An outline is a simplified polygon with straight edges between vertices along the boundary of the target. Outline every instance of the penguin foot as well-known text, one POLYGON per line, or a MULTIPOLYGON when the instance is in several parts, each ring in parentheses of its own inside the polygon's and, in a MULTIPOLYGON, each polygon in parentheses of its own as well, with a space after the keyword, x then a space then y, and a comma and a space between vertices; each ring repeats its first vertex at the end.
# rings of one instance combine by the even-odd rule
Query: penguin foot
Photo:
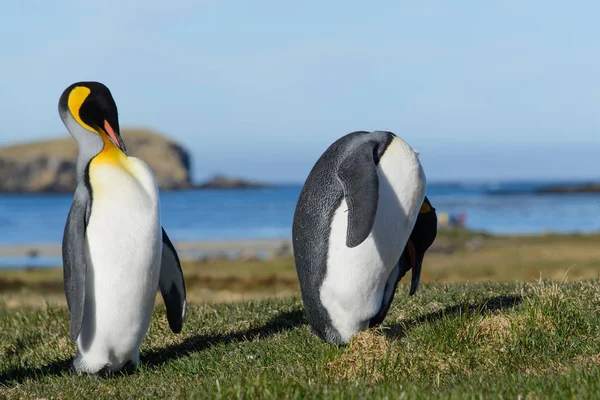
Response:
POLYGON ((112 371, 108 365, 106 365, 97 372, 96 375, 98 377, 105 378, 105 379, 110 377, 112 375, 112 371))
POLYGON ((134 361, 130 360, 126 362, 123 367, 120 371, 121 374, 125 375, 129 375, 134 374, 137 368, 137 364, 134 361))

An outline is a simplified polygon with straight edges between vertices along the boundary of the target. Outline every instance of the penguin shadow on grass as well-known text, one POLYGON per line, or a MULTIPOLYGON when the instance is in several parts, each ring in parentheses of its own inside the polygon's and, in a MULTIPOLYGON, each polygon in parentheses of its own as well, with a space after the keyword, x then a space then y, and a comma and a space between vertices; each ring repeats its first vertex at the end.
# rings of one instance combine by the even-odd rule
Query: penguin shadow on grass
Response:
MULTIPOLYGON (((219 344, 234 343, 253 340, 259 338, 267 338, 276 334, 291 330, 306 323, 303 309, 299 308, 294 310, 280 313, 262 326, 250 329, 226 334, 206 335, 195 335, 186 339, 180 344, 168 346, 164 348, 147 351, 141 356, 141 365, 151 369, 155 369, 161 366, 166 362, 185 357, 192 353, 198 352, 219 344)), ((70 372, 75 374, 72 368, 73 358, 57 360, 39 367, 21 367, 12 369, 0 374, 0 386, 9 386, 22 383, 28 379, 34 379, 49 376, 56 376, 70 372)), ((93 375, 89 378, 117 378, 129 375, 136 372, 127 366, 120 372, 109 374, 104 371, 99 372, 98 375, 93 375)))
POLYGON ((405 337, 408 331, 412 328, 425 323, 434 323, 444 317, 461 315, 466 313, 484 315, 491 314, 495 312, 512 308, 523 301, 524 297, 520 295, 501 295, 486 299, 478 303, 462 304, 453 305, 437 311, 422 315, 418 317, 387 325, 382 327, 382 333, 387 336, 389 340, 399 340, 405 337))
POLYGON ((186 339, 182 343, 165 347, 165 348, 148 351, 143 354, 141 358, 142 364, 151 369, 157 368, 168 361, 185 357, 192 353, 204 350, 215 345, 222 344, 237 343, 247 341, 251 341, 259 338, 264 339, 283 332, 291 330, 302 325, 306 324, 303 308, 299 308, 294 310, 280 313, 269 321, 263 326, 241 331, 234 332, 226 334, 208 335, 196 335, 186 339))

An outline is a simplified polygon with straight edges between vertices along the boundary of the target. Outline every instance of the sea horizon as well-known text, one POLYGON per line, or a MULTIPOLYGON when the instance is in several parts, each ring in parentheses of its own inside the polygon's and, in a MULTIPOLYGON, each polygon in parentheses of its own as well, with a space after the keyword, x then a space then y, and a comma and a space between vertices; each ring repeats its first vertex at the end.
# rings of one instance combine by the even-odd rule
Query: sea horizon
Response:
MULTIPOLYGON (((516 234, 594 232, 600 229, 600 193, 581 193, 539 194, 539 189, 547 185, 577 185, 591 183, 586 179, 570 180, 557 179, 549 180, 498 180, 431 181, 427 185, 427 195, 439 214, 457 215, 463 212, 466 216, 465 228, 496 234, 516 234)), ((259 188, 203 189, 195 188, 160 192, 163 225, 174 241, 235 240, 290 237, 294 209, 303 184, 296 183, 282 183, 259 188)), ((2 193, 0 197, 0 245, 36 243, 60 243, 65 222, 72 200, 73 193, 2 193)))

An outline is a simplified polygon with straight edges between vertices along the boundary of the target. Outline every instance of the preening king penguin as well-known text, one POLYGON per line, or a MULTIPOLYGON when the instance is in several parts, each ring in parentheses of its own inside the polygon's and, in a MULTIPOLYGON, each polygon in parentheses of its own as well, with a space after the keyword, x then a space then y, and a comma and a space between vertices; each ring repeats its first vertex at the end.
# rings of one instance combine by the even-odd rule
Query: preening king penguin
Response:
POLYGON ((155 177, 147 164, 140 159, 128 156, 125 144, 120 135, 117 108, 111 93, 105 85, 97 82, 77 82, 65 89, 60 98, 58 108, 60 117, 78 145, 77 172, 77 185, 65 228, 62 247, 65 293, 70 314, 70 337, 78 349, 73 365, 76 371, 90 373, 119 371, 124 367, 136 368, 139 363, 139 348, 149 328, 157 290, 161 291, 167 310, 167 317, 171 330, 177 334, 181 331, 186 311, 186 290, 178 255, 161 224, 159 193, 155 177))
POLYGON ((299 197, 294 215, 292 231, 294 254, 305 312, 314 333, 326 342, 340 344, 346 343, 357 333, 382 322, 388 312, 399 280, 412 268, 410 296, 418 289, 423 256, 433 242, 437 232, 437 219, 434 208, 425 196, 426 177, 416 152, 401 138, 390 132, 382 131, 367 132, 359 131, 345 135, 333 143, 317 161, 306 180, 299 197))

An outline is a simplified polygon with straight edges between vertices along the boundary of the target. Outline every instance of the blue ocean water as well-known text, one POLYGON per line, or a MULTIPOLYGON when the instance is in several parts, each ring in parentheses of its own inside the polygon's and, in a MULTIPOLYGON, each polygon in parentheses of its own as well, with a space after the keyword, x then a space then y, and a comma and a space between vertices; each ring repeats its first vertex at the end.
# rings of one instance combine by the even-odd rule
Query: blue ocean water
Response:
MULTIPOLYGON (((449 184, 429 183, 427 194, 439 213, 466 213, 466 227, 497 234, 516 234, 592 232, 600 231, 600 194, 581 194, 539 195, 532 192, 544 184, 539 182, 500 182, 496 183, 449 184)), ((294 209, 301 189, 300 184, 261 189, 197 190, 161 193, 161 204, 163 223, 172 240, 177 241, 290 237, 294 209)), ((0 245, 35 243, 60 243, 72 195, 0 195, 0 245)))

